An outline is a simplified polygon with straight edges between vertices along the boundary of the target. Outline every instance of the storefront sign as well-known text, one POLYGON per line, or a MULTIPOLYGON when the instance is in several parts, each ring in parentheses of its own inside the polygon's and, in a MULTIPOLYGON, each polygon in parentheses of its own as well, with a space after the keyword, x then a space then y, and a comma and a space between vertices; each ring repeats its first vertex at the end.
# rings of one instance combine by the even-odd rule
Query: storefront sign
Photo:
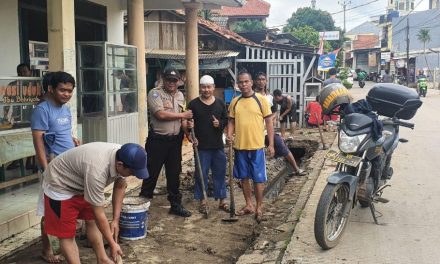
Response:
POLYGON ((405 68, 405 60, 401 59, 398 59, 396 62, 396 68, 405 68))
POLYGON ((31 82, 21 83, 13 82, 7 85, 0 85, 0 103, 4 104, 25 103, 35 103, 39 101, 39 97, 42 95, 42 91, 41 87, 39 83, 30 81, 31 82))
POLYGON ((382 52, 381 55, 381 59, 387 61, 385 62, 390 62, 391 56, 391 52, 382 52))
POLYGON ((373 67, 377 66, 377 64, 376 53, 374 52, 370 52, 368 55, 368 65, 369 67, 373 67))
POLYGON ((340 38, 339 31, 327 31, 323 32, 319 32, 319 35, 320 39, 327 40, 339 40, 340 38))

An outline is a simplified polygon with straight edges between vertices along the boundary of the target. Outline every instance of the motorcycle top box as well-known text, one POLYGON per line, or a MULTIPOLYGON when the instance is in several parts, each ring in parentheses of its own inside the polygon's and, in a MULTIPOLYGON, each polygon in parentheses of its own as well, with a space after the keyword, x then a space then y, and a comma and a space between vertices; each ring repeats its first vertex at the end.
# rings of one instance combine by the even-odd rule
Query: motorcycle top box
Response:
POLYGON ((367 101, 371 104, 374 111, 381 115, 388 117, 396 117, 400 119, 408 120, 414 117, 418 109, 422 104, 422 102, 417 92, 413 89, 401 85, 389 83, 381 83, 373 86, 368 93, 367 97, 367 101))

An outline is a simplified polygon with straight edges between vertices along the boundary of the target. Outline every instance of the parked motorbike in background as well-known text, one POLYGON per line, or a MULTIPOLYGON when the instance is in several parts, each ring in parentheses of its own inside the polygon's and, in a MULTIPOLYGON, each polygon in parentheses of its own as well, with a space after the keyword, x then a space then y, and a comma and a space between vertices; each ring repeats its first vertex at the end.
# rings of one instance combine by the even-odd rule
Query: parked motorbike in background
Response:
POLYGON ((387 182, 393 174, 393 170, 391 166, 392 156, 399 143, 409 142, 399 136, 399 130, 401 126, 413 129, 415 124, 403 121, 411 119, 422 104, 421 100, 415 91, 404 86, 388 83, 374 85, 369 92, 366 100, 361 100, 355 103, 350 103, 349 98, 340 86, 327 87, 323 89, 320 95, 324 114, 328 114, 337 106, 342 109, 338 132, 338 144, 339 150, 330 150, 326 153, 325 157, 336 162, 336 170, 327 178, 327 184, 321 195, 316 211, 314 226, 315 239, 322 249, 329 249, 335 247, 339 242, 345 230, 352 210, 358 201, 361 207, 369 207, 375 223, 378 224, 378 213, 375 208, 375 204, 389 202, 383 197, 384 189, 390 186, 387 182))
POLYGON ((405 85, 406 83, 406 76, 404 75, 397 75, 395 79, 395 82, 400 85, 405 85))

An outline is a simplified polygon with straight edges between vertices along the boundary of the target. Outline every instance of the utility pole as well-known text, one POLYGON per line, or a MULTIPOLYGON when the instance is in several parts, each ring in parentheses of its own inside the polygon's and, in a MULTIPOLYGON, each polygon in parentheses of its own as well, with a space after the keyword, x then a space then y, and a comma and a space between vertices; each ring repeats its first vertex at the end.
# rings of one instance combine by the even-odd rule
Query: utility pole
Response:
POLYGON ((349 0, 340 0, 342 1, 338 1, 338 4, 342 5, 343 9, 344 23, 344 34, 346 31, 346 9, 347 5, 351 4, 351 1, 349 0))
POLYGON ((311 0, 311 8, 314 9, 316 8, 316 0, 311 0))
POLYGON ((409 46, 410 42, 409 35, 409 17, 407 17, 406 34, 407 32, 406 45, 406 79, 406 84, 408 87, 409 83, 409 78, 410 74, 409 67, 409 46))

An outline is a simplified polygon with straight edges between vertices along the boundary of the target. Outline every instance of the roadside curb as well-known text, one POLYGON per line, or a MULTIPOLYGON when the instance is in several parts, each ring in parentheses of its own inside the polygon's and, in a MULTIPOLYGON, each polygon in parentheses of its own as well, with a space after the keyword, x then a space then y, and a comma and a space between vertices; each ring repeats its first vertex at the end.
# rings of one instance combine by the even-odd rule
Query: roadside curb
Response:
MULTIPOLYGON (((309 175, 307 180, 303 186, 296 202, 289 214, 285 223, 286 232, 289 232, 289 239, 285 241, 280 241, 276 243, 275 247, 269 249, 268 246, 269 242, 260 236, 238 260, 236 264, 249 264, 264 263, 279 264, 283 260, 285 252, 292 242, 295 232, 297 224, 299 224, 305 208, 317 181, 323 173, 323 171, 327 171, 326 167, 330 167, 333 165, 325 161, 324 156, 327 150, 320 149, 313 155, 312 161, 314 157, 316 159, 308 165, 309 168, 313 168, 309 175)), ((336 136, 330 148, 334 148, 337 143, 337 136, 336 136)))

